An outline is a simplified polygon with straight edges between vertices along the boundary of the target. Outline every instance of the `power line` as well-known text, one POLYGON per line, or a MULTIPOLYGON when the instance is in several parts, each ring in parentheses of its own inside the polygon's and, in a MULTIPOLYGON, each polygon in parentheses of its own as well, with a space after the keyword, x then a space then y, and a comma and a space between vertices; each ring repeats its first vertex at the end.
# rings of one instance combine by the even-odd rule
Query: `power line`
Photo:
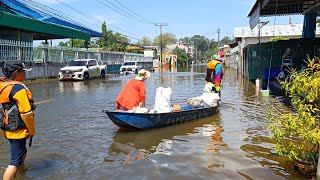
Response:
POLYGON ((146 20, 147 21, 151 22, 152 23, 154 24, 157 23, 151 20, 149 20, 138 14, 131 10, 127 7, 121 3, 117 0, 114 0, 126 9, 128 10, 139 17, 141 17, 141 18, 146 20))
POLYGON ((114 7, 127 14, 128 15, 130 16, 128 17, 132 17, 138 20, 139 21, 144 22, 148 24, 155 24, 152 22, 147 21, 149 20, 144 20, 142 17, 142 19, 138 17, 133 14, 126 11, 125 11, 113 3, 108 0, 104 0, 106 1, 114 7))
POLYGON ((160 27, 160 57, 161 67, 162 65, 162 50, 163 52, 162 48, 163 49, 162 34, 162 26, 167 26, 167 24, 165 23, 156 23, 155 25, 160 27))
MULTIPOLYGON (((79 21, 83 21, 83 20, 80 19, 67 14, 49 7, 47 6, 32 0, 28 0, 30 4, 26 4, 18 2, 20 4, 27 6, 32 9, 36 9, 39 13, 40 12, 45 15, 50 16, 57 17, 68 22, 72 22, 72 23, 82 27, 84 27, 88 29, 90 29, 92 28, 88 26, 80 23, 79 22, 74 20, 70 18, 69 17, 71 17, 75 19, 78 19, 79 21), (56 13, 58 12, 59 14, 56 13), (66 17, 67 15, 68 17, 66 17)), ((84 21, 89 24, 91 24, 97 27, 99 27, 98 26, 87 21, 84 21)), ((12 0, 8 0, 11 1, 12 3, 12 0)))
MULTIPOLYGON (((103 23, 103 21, 89 15, 73 7, 66 3, 61 1, 62 0, 55 0, 57 1, 73 10, 78 13, 82 15, 91 19, 95 20, 96 22, 103 23)), ((122 29, 117 27, 110 24, 107 25, 110 26, 123 32, 125 32, 132 35, 137 36, 139 36, 135 34, 122 29)), ((123 35, 132 39, 136 39, 137 41, 137 38, 126 35, 123 34, 123 35)), ((100 27, 101 29, 101 26, 100 27)))
POLYGON ((106 1, 113 5, 114 7, 118 8, 117 9, 110 7, 110 6, 99 0, 96 0, 99 2, 110 9, 130 19, 132 19, 136 21, 145 23, 149 24, 153 24, 155 23, 148 22, 142 19, 140 19, 127 12, 124 11, 120 8, 109 1, 108 0, 104 0, 106 1), (117 10, 118 9, 121 9, 119 10, 121 11, 117 10), (121 12, 122 11, 124 12, 121 12), (127 14, 124 14, 125 13, 127 14))
MULTIPOLYGON (((46 15, 50 16, 54 16, 62 19, 73 23, 82 27, 87 27, 85 28, 91 29, 91 27, 89 27, 67 17, 64 16, 67 16, 72 17, 72 18, 80 20, 78 21, 83 21, 83 19, 81 19, 74 17, 70 15, 54 9, 52 8, 32 0, 27 0, 33 5, 26 5, 28 6, 32 9, 36 9, 40 12, 46 15), (46 11, 42 10, 45 9, 46 11), (58 12, 59 14, 55 13, 58 12)), ((75 11, 85 16, 89 16, 91 19, 95 19, 97 21, 101 21, 97 19, 86 14, 87 13, 81 12, 81 11, 74 8, 71 8, 75 11)), ((85 21, 86 23, 91 24, 100 29, 101 29, 101 25, 98 25, 85 21)), ((121 34, 124 36, 132 39, 138 40, 139 39, 126 35, 121 34)), ((124 31, 124 30, 121 29, 114 26, 114 28, 124 31)), ((125 31, 126 32, 130 34, 132 34, 131 32, 125 31)), ((67 5, 66 3, 63 4, 67 5)), ((69 9, 71 6, 69 7, 68 5, 69 9)))

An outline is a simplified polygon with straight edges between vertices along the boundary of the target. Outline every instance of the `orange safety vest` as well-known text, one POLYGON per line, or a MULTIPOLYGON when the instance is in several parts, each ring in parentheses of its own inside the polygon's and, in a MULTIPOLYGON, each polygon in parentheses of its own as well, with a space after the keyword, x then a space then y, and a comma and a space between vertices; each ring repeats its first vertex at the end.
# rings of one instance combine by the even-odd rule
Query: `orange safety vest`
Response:
POLYGON ((16 105, 16 109, 12 110, 7 116, 5 121, 5 125, 3 129, 5 131, 9 131, 11 135, 15 133, 19 134, 19 137, 24 138, 23 136, 27 137, 27 128, 24 122, 21 117, 20 112, 19 112, 17 103, 11 99, 9 97, 12 90, 15 84, 19 84, 25 87, 30 105, 33 107, 33 103, 32 94, 29 90, 22 82, 18 81, 8 81, 4 82, 0 82, 0 101, 6 113, 12 106, 16 105))
POLYGON ((207 65, 207 69, 206 82, 209 82, 215 84, 214 80, 215 78, 215 70, 217 65, 220 64, 221 64, 222 68, 221 80, 223 75, 224 69, 224 68, 221 62, 216 60, 214 60, 210 61, 207 65))

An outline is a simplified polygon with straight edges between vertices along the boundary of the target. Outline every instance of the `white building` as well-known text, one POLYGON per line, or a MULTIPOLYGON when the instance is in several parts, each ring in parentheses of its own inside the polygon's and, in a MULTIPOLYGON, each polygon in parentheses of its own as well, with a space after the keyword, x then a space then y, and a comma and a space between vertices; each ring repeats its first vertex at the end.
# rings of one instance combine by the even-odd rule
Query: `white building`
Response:
POLYGON ((179 48, 185 50, 185 52, 191 56, 192 58, 194 54, 194 47, 192 46, 190 46, 184 43, 175 43, 177 44, 167 45, 166 47, 166 51, 171 53, 177 46, 179 48))

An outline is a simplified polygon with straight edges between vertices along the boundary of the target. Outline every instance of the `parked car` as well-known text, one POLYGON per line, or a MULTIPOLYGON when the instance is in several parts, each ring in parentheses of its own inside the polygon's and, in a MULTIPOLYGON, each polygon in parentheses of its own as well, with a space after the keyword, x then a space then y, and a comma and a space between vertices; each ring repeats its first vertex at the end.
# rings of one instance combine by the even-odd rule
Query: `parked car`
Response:
POLYGON ((96 77, 104 78, 106 73, 106 66, 104 65, 99 65, 96 59, 76 59, 78 60, 73 60, 69 62, 66 66, 60 69, 59 74, 59 80, 87 80, 91 78, 96 77))
POLYGON ((125 62, 124 62, 122 66, 120 68, 120 74, 129 73, 133 73, 137 74, 140 69, 140 67, 136 61, 127 61, 125 62))

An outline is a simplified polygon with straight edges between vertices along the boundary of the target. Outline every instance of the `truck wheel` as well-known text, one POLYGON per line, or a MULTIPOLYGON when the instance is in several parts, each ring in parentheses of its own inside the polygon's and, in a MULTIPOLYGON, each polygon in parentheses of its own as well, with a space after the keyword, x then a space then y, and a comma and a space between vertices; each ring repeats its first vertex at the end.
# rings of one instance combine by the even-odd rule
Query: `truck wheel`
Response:
POLYGON ((84 80, 89 80, 89 75, 90 74, 86 73, 84 75, 84 80))
POLYGON ((138 74, 138 70, 136 68, 135 73, 136 74, 138 74))
POLYGON ((105 71, 102 71, 100 77, 101 78, 105 78, 105 71))

